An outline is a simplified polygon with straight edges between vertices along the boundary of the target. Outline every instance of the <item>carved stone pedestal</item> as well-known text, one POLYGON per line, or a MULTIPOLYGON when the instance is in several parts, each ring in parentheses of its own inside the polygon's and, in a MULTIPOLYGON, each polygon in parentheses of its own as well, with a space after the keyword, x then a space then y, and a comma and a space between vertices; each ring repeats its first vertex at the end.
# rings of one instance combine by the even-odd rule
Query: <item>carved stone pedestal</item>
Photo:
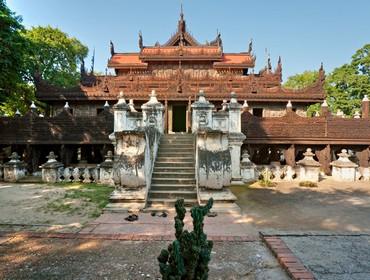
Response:
POLYGON ((300 166, 299 179, 301 181, 305 181, 318 182, 319 180, 320 168, 321 164, 312 158, 316 154, 314 154, 310 148, 309 147, 303 155, 306 156, 301 160, 296 163, 300 166))
POLYGON ((26 163, 23 162, 18 159, 20 158, 16 152, 13 152, 10 157, 10 161, 6 163, 3 165, 4 175, 4 181, 9 182, 15 182, 24 177, 25 177, 26 173, 26 163))
POLYGON ((48 183, 55 183, 60 181, 61 170, 64 166, 64 165, 56 160, 57 156, 55 155, 53 151, 52 150, 46 158, 48 159, 47 162, 40 166, 42 170, 42 181, 48 183))
POLYGON ((356 180, 356 169, 358 165, 349 160, 349 154, 348 154, 346 149, 342 149, 341 153, 338 154, 339 157, 338 160, 334 161, 330 163, 333 167, 332 172, 332 176, 334 180, 339 181, 343 181, 352 182, 356 180))
POLYGON ((256 168, 255 164, 250 161, 248 152, 246 151, 245 150, 242 156, 242 160, 240 165, 241 167, 241 173, 242 181, 245 183, 254 181, 257 179, 256 168))

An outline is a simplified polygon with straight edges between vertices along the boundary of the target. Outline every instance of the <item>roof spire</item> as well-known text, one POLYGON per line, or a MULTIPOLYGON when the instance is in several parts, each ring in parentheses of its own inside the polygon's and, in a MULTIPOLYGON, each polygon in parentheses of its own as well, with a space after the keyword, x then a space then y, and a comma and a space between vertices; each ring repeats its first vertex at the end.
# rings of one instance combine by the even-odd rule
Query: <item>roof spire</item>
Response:
POLYGON ((110 39, 110 51, 112 57, 115 53, 114 46, 114 45, 112 41, 110 39))
POLYGON ((181 2, 180 14, 180 18, 178 24, 178 32, 183 33, 187 32, 186 31, 186 24, 184 18, 183 10, 183 6, 181 2))
POLYGON ((248 48, 248 53, 251 54, 253 49, 253 40, 251 37, 248 48))
POLYGON ((93 53, 91 61, 91 69, 90 74, 92 75, 94 73, 94 69, 95 55, 95 46, 93 52, 93 53))
POLYGON ((143 48, 143 39, 141 29, 139 32, 139 47, 141 51, 143 48))

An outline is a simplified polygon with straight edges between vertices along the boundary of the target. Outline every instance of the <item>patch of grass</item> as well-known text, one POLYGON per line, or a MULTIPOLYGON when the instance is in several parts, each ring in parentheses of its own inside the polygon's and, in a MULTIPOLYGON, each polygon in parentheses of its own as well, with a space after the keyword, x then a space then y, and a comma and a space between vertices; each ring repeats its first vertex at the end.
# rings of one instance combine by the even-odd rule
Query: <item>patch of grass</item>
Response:
POLYGON ((59 198, 52 201, 48 203, 45 207, 47 211, 57 212, 61 212, 69 214, 86 214, 90 217, 98 217, 101 213, 103 208, 108 204, 109 200, 109 195, 114 189, 113 187, 109 186, 92 183, 88 184, 76 183, 63 183, 54 184, 58 187, 62 187, 65 191, 65 194, 63 198, 59 198))
POLYGON ((319 187, 318 186, 316 182, 308 181, 301 181, 300 183, 299 181, 299 186, 304 187, 315 188, 319 187))

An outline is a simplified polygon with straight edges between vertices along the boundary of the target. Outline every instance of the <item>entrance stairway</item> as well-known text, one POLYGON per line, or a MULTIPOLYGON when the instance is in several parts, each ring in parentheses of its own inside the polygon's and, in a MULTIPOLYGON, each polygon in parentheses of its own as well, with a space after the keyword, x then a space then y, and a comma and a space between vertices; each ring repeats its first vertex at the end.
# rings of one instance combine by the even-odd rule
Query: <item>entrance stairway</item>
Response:
POLYGON ((197 204, 197 198, 195 174, 195 160, 194 137, 192 134, 164 134, 161 139, 156 160, 154 166, 151 183, 151 187, 149 192, 146 211, 172 210, 169 208, 173 208, 175 201, 180 198, 184 198, 185 202, 185 206, 190 207, 197 204))

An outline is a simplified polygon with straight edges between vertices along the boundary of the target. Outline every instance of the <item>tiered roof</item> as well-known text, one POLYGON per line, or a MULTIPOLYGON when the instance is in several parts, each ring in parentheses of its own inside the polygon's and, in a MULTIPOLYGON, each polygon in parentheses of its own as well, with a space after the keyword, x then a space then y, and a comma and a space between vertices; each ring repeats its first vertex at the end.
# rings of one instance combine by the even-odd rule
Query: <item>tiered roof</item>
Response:
POLYGON ((289 101, 309 103, 322 101, 326 96, 323 89, 324 71, 320 68, 320 77, 314 85, 301 90, 284 89, 281 84, 282 76, 282 65, 280 57, 276 69, 272 70, 270 58, 266 67, 259 72, 254 74, 255 59, 252 49, 252 42, 246 52, 236 53, 224 53, 220 32, 213 41, 201 45, 187 30, 186 24, 183 13, 181 12, 176 31, 165 44, 157 43, 153 46, 144 46, 141 33, 139 33, 139 52, 133 53, 116 53, 111 41, 111 56, 108 62, 108 67, 115 69, 116 75, 96 76, 92 74, 88 74, 82 69, 81 84, 78 88, 64 89, 51 87, 40 81, 37 85, 37 97, 43 101, 74 100, 116 100, 119 91, 123 91, 126 97, 138 100, 146 100, 150 90, 156 90, 159 99, 182 100, 195 99, 196 95, 200 89, 204 90, 210 100, 224 100, 232 90, 237 93, 240 99, 246 99, 252 101, 289 101), (191 67, 192 64, 201 64, 201 68, 191 67))

